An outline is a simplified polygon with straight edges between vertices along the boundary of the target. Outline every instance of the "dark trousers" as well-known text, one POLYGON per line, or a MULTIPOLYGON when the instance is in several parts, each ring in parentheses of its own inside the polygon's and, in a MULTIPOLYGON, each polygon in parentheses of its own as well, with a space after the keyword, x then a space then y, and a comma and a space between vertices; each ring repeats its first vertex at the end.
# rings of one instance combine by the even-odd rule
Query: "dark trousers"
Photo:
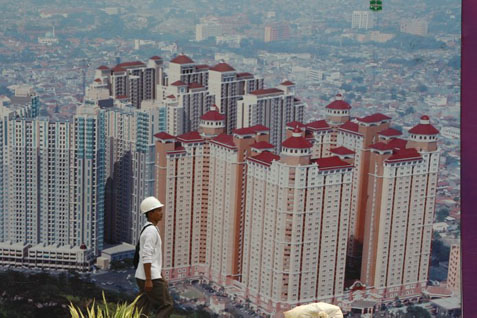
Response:
POLYGON ((149 317, 150 310, 155 311, 156 315, 155 317, 158 318, 169 317, 173 310, 173 301, 169 293, 168 288, 168 282, 161 278, 152 280, 153 286, 152 290, 148 292, 144 291, 145 284, 145 280, 136 279, 139 290, 139 298, 136 305, 138 309, 142 309, 142 313, 141 317, 145 316, 149 317))

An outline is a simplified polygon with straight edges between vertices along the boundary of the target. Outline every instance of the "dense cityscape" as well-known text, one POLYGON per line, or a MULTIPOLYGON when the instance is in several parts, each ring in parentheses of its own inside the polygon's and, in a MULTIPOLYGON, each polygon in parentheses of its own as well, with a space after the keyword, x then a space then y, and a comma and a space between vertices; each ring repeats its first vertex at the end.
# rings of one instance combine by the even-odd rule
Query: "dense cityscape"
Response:
MULTIPOLYGON (((275 317, 298 305, 318 301, 336 304, 350 317, 399 317, 416 312, 423 317, 460 317, 460 2, 455 0, 417 1, 403 7, 401 1, 384 1, 382 11, 369 11, 369 2, 321 1, 158 1, 89 2, 28 1, 4 3, 0 35, 0 239, 0 265, 3 272, 30 275, 46 271, 54 277, 69 274, 100 289, 125 294, 112 296, 112 300, 131 297, 137 292, 130 260, 145 218, 139 211, 140 200, 153 194, 165 204, 164 220, 159 227, 163 242, 163 275, 170 283, 179 317, 192 312, 223 317, 275 317)), ((13 318, 10 301, 22 296, 0 289, 0 313, 13 318)), ((30 301, 38 309, 59 306, 65 302, 30 301)))

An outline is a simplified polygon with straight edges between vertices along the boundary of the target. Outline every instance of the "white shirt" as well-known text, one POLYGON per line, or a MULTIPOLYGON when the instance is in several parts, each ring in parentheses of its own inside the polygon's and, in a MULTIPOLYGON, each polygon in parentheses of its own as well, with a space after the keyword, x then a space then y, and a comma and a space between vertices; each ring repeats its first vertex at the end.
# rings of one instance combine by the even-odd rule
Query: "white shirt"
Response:
MULTIPOLYGON (((157 279, 162 278, 161 274, 162 268, 162 252, 161 248, 162 242, 159 234, 159 230, 155 225, 146 227, 140 237, 140 244, 139 261, 138 266, 136 270, 135 277, 139 279, 145 280, 146 278, 144 268, 144 263, 151 263, 151 279, 157 279)), ((147 221, 143 228, 147 225, 152 223, 147 221)))

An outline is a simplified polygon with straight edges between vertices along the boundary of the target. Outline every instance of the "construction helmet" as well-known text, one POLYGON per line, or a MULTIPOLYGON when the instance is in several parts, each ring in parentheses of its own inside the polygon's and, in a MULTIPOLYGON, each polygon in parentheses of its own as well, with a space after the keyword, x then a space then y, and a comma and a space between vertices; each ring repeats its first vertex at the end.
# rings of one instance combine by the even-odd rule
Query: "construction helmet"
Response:
POLYGON ((152 196, 150 197, 148 197, 143 200, 140 205, 140 212, 144 214, 153 210, 164 206, 158 199, 152 196))

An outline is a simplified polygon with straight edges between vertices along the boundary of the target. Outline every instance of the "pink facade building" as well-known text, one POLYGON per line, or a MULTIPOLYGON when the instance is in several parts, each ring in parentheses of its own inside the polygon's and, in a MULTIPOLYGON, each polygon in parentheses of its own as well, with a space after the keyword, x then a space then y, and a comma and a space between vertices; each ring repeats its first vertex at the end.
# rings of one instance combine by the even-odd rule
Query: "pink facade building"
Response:
MULTIPOLYGON (((408 140, 400 138, 403 133, 391 127, 391 118, 379 113, 351 120, 351 106, 339 95, 326 108, 327 118, 305 124, 297 120, 283 124, 280 152, 274 153, 276 146, 270 141, 274 131, 259 122, 249 121, 250 126, 233 130, 232 134, 225 134, 226 116, 214 109, 202 116, 199 131, 176 136, 161 133, 157 135, 157 195, 166 205, 163 224, 165 271, 166 278, 174 280, 186 277, 206 279, 265 313, 276 314, 300 304, 314 301, 341 302, 349 298, 345 292, 347 269, 354 267, 361 286, 383 301, 401 297, 410 298, 420 294, 428 278, 439 152, 437 145, 438 130, 431 125, 429 117, 422 116, 419 124, 410 129, 408 140)), ((266 111, 249 111, 254 107, 259 108, 261 97, 256 94, 258 103, 240 103, 244 119, 262 116, 266 111)), ((284 89, 276 89, 264 98, 263 105, 284 95, 284 89)), ((249 101, 253 92, 242 99, 249 101)))
POLYGON ((278 22, 277 23, 273 23, 269 25, 265 26, 264 33, 264 42, 270 42, 274 41, 285 40, 290 38, 290 29, 288 23, 278 22))
POLYGON ((305 131, 296 127, 289 138, 283 142, 280 156, 264 151, 248 159, 247 182, 247 196, 245 212, 245 220, 242 281, 243 297, 250 299, 253 304, 268 313, 278 313, 303 303, 315 301, 323 301, 332 302, 338 296, 343 295, 346 263, 346 250, 350 211, 353 170, 352 160, 345 161, 335 156, 316 159, 311 158, 312 144, 305 139, 305 131))
POLYGON ((452 291, 457 294, 461 294, 461 248, 459 244, 454 244, 451 246, 450 253, 448 270, 447 285, 448 289, 452 291))

